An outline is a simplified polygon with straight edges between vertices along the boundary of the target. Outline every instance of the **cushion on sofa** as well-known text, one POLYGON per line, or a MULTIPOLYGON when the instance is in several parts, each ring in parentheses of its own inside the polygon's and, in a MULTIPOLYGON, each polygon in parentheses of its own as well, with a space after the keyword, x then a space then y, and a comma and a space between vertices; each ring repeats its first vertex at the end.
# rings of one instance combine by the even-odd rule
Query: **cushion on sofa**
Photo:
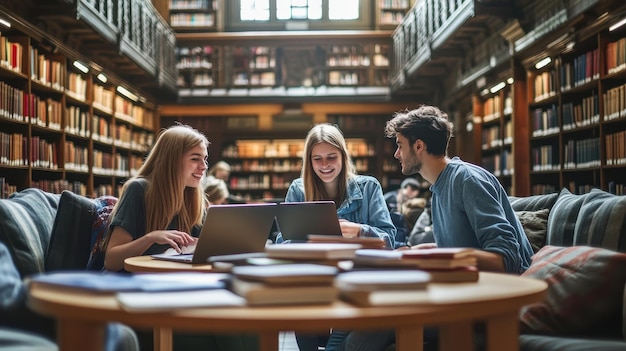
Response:
POLYGON ((564 187, 561 191, 551 211, 548 221, 548 231, 546 241, 546 245, 565 246, 572 246, 574 242, 574 233, 577 219, 581 208, 588 194, 579 195, 573 194, 564 187))
POLYGON ((13 194, 7 199, 0 200, 0 239, 7 247, 22 278, 35 273, 44 272, 45 254, 47 250, 60 196, 55 194, 48 193, 36 188, 29 188, 13 194))
POLYGON ((118 199, 111 196, 103 196, 95 199, 91 199, 66 190, 62 193, 50 240, 48 252, 46 259, 46 271, 82 269, 91 269, 100 270, 93 261, 94 250, 103 237, 103 232, 108 225, 108 216, 118 199))
POLYGON ((50 272, 60 270, 85 269, 86 264, 90 253, 90 234, 95 215, 96 204, 92 200, 84 196, 78 195, 70 191, 66 190, 62 192, 50 239, 50 243, 46 258, 46 271, 50 272))
POLYGON ((525 233, 530 242, 534 253, 538 252, 541 248, 545 246, 546 239, 548 218, 551 209, 546 208, 535 211, 517 211, 516 213, 521 223, 525 233))
POLYGON ((593 189, 586 197, 581 207, 576 223, 574 235, 574 245, 585 245, 604 248, 621 252, 626 252, 626 196, 619 196, 597 189, 593 189))
POLYGON ((537 195, 522 197, 509 196, 509 200, 511 204, 514 211, 535 211, 543 209, 552 209, 557 200, 559 193, 553 193, 551 194, 541 195, 537 195))
POLYGON ((624 286, 626 282, 626 254, 604 249, 585 246, 561 247, 547 245, 534 255, 530 267, 522 276, 545 280, 549 285, 545 301, 523 307, 520 314, 521 328, 522 333, 570 335, 609 335, 620 338, 624 286))

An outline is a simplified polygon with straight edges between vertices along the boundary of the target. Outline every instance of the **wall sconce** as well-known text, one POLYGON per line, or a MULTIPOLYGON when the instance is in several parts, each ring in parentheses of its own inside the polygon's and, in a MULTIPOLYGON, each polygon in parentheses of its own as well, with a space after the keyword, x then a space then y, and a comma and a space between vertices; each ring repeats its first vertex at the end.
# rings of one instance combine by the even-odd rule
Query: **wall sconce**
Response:
POLYGON ((535 68, 538 69, 540 69, 551 63, 552 61, 550 57, 547 57, 539 61, 535 64, 535 68))
POLYGON ((118 93, 135 102, 139 101, 139 97, 135 94, 129 91, 129 90, 122 86, 117 86, 116 90, 117 90, 118 93))
POLYGON ((99 73, 97 76, 97 78, 100 82, 105 83, 109 80, 108 79, 106 75, 102 73, 99 73))
POLYGON ((86 65, 79 61, 75 60, 72 65, 85 74, 89 72, 89 68, 86 65))

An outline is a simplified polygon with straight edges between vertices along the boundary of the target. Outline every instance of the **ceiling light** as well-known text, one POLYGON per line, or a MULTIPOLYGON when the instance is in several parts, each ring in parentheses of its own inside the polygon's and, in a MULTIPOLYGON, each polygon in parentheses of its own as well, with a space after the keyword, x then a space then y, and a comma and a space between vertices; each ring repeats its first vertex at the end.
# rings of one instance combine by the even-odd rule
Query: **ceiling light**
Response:
POLYGON ((6 27, 11 28, 11 23, 8 21, 2 18, 0 18, 0 24, 4 25, 6 27))
POLYGON ((506 83, 504 82, 499 82, 499 83, 495 85, 489 89, 490 93, 492 93, 492 94, 497 92, 506 86, 506 83))
POLYGON ((510 77, 506 80, 507 84, 512 84, 514 83, 514 79, 511 77, 510 77))
POLYGON ((626 18, 623 18, 623 19, 614 24, 609 27, 609 31, 613 31, 622 26, 625 24, 626 24, 626 18))
POLYGON ((77 68, 79 70, 84 73, 88 73, 89 72, 89 68, 86 65, 79 61, 74 61, 73 64, 73 66, 77 68))
POLYGON ((540 69, 544 67, 550 63, 551 63, 551 58, 549 57, 547 57, 539 61, 535 64, 535 68, 538 69, 540 69))
POLYGON ((117 92, 129 99, 135 102, 137 102, 139 98, 138 97, 137 95, 129 91, 129 90, 122 86, 117 86, 117 89, 116 87, 117 92))

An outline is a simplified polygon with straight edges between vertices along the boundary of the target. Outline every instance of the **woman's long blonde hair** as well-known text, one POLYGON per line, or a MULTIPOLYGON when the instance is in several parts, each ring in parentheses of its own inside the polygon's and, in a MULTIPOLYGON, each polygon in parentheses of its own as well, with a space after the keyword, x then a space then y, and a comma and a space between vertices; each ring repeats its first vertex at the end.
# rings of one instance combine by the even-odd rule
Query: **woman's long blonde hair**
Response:
POLYGON ((204 135, 190 126, 177 124, 161 131, 153 147, 139 170, 137 175, 126 183, 122 189, 122 194, 132 179, 144 178, 149 182, 145 194, 146 216, 146 233, 156 230, 165 230, 174 217, 178 214, 178 230, 190 233, 195 225, 201 226, 206 200, 202 180, 197 187, 192 188, 185 186, 182 169, 183 155, 188 151, 199 145, 204 145, 208 148, 209 143, 204 135))
POLYGON ((343 135, 339 128, 331 124, 323 123, 314 126, 306 136, 303 155, 303 167, 301 175, 303 179, 306 201, 333 200, 338 208, 347 196, 347 191, 348 179, 355 175, 356 171, 350 155, 343 135), (313 147, 321 143, 327 143, 340 150, 342 161, 342 169, 338 177, 338 190, 336 198, 331 198, 326 191, 323 182, 315 173, 313 169, 311 157, 313 147))

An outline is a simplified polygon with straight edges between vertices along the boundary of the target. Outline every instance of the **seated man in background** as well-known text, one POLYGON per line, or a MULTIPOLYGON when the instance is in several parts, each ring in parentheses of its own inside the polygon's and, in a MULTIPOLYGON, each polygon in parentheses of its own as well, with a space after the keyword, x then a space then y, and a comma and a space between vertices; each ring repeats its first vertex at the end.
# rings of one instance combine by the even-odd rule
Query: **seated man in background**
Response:
POLYGON ((388 192, 384 194, 384 197, 390 212, 401 212, 401 207, 404 202, 410 199, 416 198, 420 196, 420 185, 417 179, 410 177, 403 180, 399 189, 393 190, 388 192))

